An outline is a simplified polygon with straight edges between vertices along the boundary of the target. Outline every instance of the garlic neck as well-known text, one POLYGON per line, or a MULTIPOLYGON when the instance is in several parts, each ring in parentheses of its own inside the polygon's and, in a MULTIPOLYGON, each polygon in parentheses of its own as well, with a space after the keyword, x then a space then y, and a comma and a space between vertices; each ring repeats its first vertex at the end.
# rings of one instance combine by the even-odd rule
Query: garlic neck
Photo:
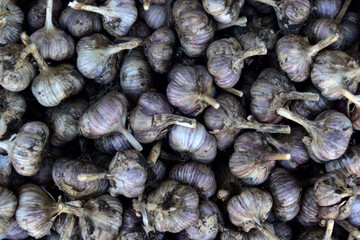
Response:
POLYGON ((284 108, 280 108, 276 110, 277 114, 278 114, 281 116, 293 121, 297 123, 303 127, 310 133, 314 132, 313 131, 311 123, 312 122, 307 119, 286 109, 284 108))
POLYGON ((310 57, 314 57, 320 51, 333 43, 339 39, 339 35, 337 32, 336 34, 329 36, 326 38, 322 40, 316 44, 312 46, 310 46, 307 50, 307 52, 310 57))
POLYGON ((71 206, 71 202, 67 203, 58 203, 58 212, 61 213, 71 214, 76 216, 79 217, 83 217, 85 214, 85 210, 81 207, 76 206, 72 205, 71 206))
MULTIPOLYGON (((38 64, 41 71, 45 71, 48 70, 48 66, 44 60, 41 56, 37 49, 36 45, 34 45, 29 47, 29 50, 33 56, 35 60, 38 64)), ((21 39, 25 46, 33 45, 31 43, 30 45, 30 40, 26 32, 22 32, 21 35, 21 39)))
POLYGON ((108 14, 107 10, 103 7, 99 7, 91 5, 84 4, 77 1, 72 1, 74 2, 69 2, 68 6, 74 9, 79 10, 91 12, 97 13, 103 16, 107 16, 108 14))
POLYGON ((271 103, 269 108, 275 110, 281 107, 287 102, 291 100, 301 100, 318 101, 319 99, 319 94, 307 92, 301 92, 293 91, 289 92, 282 92, 274 96, 274 98, 271 103))
POLYGON ((209 96, 206 94, 199 94, 198 97, 198 99, 204 101, 213 107, 213 108, 217 109, 221 106, 220 105, 215 99, 210 96, 209 96))
POLYGON ((107 55, 111 55, 116 54, 124 50, 127 50, 135 48, 139 46, 143 41, 142 39, 138 38, 133 38, 127 42, 121 43, 111 46, 110 46, 105 49, 104 50, 107 55))
POLYGON ((240 17, 236 20, 230 23, 226 23, 228 24, 218 22, 217 25, 217 30, 220 30, 234 26, 245 27, 247 23, 247 18, 245 16, 241 16, 243 17, 240 17))
POLYGON ((358 107, 360 107, 360 95, 355 95, 348 91, 349 90, 343 89, 341 92, 344 97, 348 99, 349 102, 353 103, 358 107))
POLYGON ((246 121, 245 119, 237 122, 236 127, 239 129, 252 129, 256 130, 260 132, 275 133, 282 133, 289 134, 291 131, 290 127, 288 125, 272 124, 266 124, 260 123, 256 121, 246 121))
POLYGON ((287 153, 280 153, 266 152, 264 155, 263 160, 266 161, 284 160, 286 161, 291 160, 291 155, 287 153))
POLYGON ((280 12, 280 9, 278 3, 274 0, 256 0, 254 1, 259 2, 273 7, 276 11, 280 12))
POLYGON ((196 120, 194 119, 187 118, 185 117, 172 114, 158 114, 153 116, 153 125, 154 127, 159 126, 159 127, 163 126, 163 128, 165 128, 171 125, 177 125, 186 127, 191 128, 196 128, 196 120))
POLYGON ((335 18, 335 22, 338 24, 340 24, 350 5, 352 0, 345 0, 338 14, 335 18))
POLYGON ((2 149, 8 153, 8 155, 13 144, 13 142, 16 138, 17 134, 12 135, 9 139, 1 141, 0 142, 0 149, 2 149))
POLYGON ((240 73, 240 72, 243 67, 244 60, 250 57, 260 55, 264 55, 268 52, 267 51, 266 47, 262 46, 262 47, 255 49, 251 49, 244 51, 239 52, 241 53, 234 53, 233 58, 232 67, 234 72, 238 74, 240 73))
POLYGON ((53 29, 55 28, 52 21, 53 7, 53 0, 47 0, 46 14, 45 27, 47 29, 53 29))
POLYGON ((80 174, 77 176, 77 180, 81 182, 88 182, 103 179, 107 179, 111 176, 105 172, 101 173, 84 173, 80 174))

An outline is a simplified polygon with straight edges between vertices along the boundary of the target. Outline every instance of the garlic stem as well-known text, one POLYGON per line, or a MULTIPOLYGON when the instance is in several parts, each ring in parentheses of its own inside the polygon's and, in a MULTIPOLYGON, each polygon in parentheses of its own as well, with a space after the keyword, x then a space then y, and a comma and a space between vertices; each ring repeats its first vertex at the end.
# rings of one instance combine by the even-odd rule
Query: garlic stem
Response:
POLYGON ((216 109, 218 109, 220 106, 220 104, 213 98, 205 94, 200 94, 198 97, 199 100, 202 100, 206 102, 210 105, 216 109))
POLYGON ((344 97, 348 99, 351 103, 353 103, 358 107, 360 107, 360 97, 359 95, 355 95, 348 91, 349 90, 343 89, 341 92, 344 97))
POLYGON ((47 29, 54 29, 54 26, 52 20, 53 4, 53 0, 47 0, 46 14, 45 27, 47 29))
POLYGON ((143 41, 142 39, 138 38, 133 38, 133 39, 127 42, 121 43, 114 45, 110 46, 105 49, 105 53, 108 55, 112 55, 124 50, 127 50, 135 48, 139 46, 143 41))
POLYGON ((325 235, 323 239, 324 240, 331 240, 331 236, 333 231, 334 224, 334 220, 332 219, 328 220, 327 222, 325 235))
MULTIPOLYGON (((48 67, 48 66, 38 51, 36 46, 32 47, 34 48, 32 52, 31 53, 33 56, 35 60, 38 64, 40 69, 42 70, 46 70, 48 67)), ((24 44, 24 45, 28 46, 30 44, 30 40, 26 32, 22 32, 21 35, 21 39, 24 44)))
POLYGON ((236 127, 240 129, 252 129, 256 130, 260 132, 275 133, 283 133, 288 134, 292 131, 291 130, 290 126, 286 125, 274 124, 267 124, 259 123, 255 121, 242 121, 237 124, 236 127))
POLYGON ((172 114, 158 114, 153 116, 153 126, 162 126, 177 125, 186 127, 191 128, 196 128, 196 121, 195 119, 187 118, 185 117, 172 114))
POLYGON ((356 239, 360 238, 360 231, 355 227, 348 222, 349 221, 343 220, 336 220, 337 225, 338 224, 344 229, 349 232, 349 234, 355 238, 356 239))
POLYGON ((128 132, 125 128, 121 127, 120 126, 119 131, 122 135, 123 133, 123 135, 129 142, 134 148, 135 149, 140 152, 141 150, 142 152, 143 148, 140 143, 136 140, 134 136, 128 132))
POLYGON ((85 211, 82 207, 74 206, 68 203, 59 203, 58 206, 58 211, 61 213, 72 214, 78 217, 81 217, 85 215, 85 211))
POLYGON ((348 9, 349 5, 350 5, 352 0, 345 0, 338 14, 335 18, 335 22, 339 24, 340 24, 344 16, 348 9))
POLYGON ((147 159, 147 163, 148 167, 151 167, 155 165, 160 155, 161 151, 162 144, 163 142, 161 141, 159 141, 155 143, 152 148, 147 159))
POLYGON ((59 240, 67 240, 71 239, 72 235, 76 220, 76 216, 74 215, 66 215, 66 218, 64 224, 63 224, 64 226, 60 235, 59 240))
POLYGON ((271 6, 277 11, 279 11, 279 8, 277 3, 275 2, 277 1, 271 0, 256 0, 254 1, 258 2, 271 6))
POLYGON ((310 127, 310 121, 303 117, 288 110, 284 108, 280 108, 276 110, 277 114, 295 122, 302 126, 309 132, 311 132, 312 129, 310 127))
POLYGON ((232 88, 223 88, 224 90, 235 95, 239 97, 242 97, 243 96, 243 92, 239 90, 232 88))
POLYGON ((282 93, 278 94, 284 99, 289 100, 301 100, 318 101, 319 99, 319 94, 316 93, 306 92, 291 91, 291 92, 286 93, 282 93))
POLYGON ((217 26, 217 30, 220 30, 234 26, 236 26, 245 27, 247 22, 247 18, 244 16, 243 16, 239 18, 235 21, 230 23, 219 23, 218 21, 217 26))
POLYGON ((265 46, 255 49, 250 49, 246 51, 242 51, 234 56, 234 58, 236 58, 234 62, 234 66, 236 67, 240 65, 244 62, 244 60, 250 57, 259 55, 263 55, 267 54, 267 50, 265 46))
POLYGON ((12 146, 13 142, 15 139, 17 135, 18 134, 13 134, 10 138, 6 140, 0 141, 0 149, 2 149, 8 153, 9 153, 12 146))
POLYGON ((79 10, 92 12, 97 13, 103 16, 105 16, 109 15, 108 11, 103 7, 99 7, 91 5, 87 5, 82 3, 80 3, 77 1, 72 1, 74 2, 69 2, 68 6, 74 9, 79 10))
POLYGON ((337 32, 336 34, 328 36, 328 37, 320 41, 316 44, 309 47, 307 50, 309 56, 313 57, 320 51, 333 43, 339 39, 339 35, 337 32))
POLYGON ((143 202, 137 201, 135 202, 134 202, 132 206, 136 212, 136 214, 140 213, 142 215, 143 227, 145 231, 147 234, 151 231, 154 231, 155 233, 155 228, 152 226, 150 226, 147 213, 146 204, 143 202))
POLYGON ((229 199, 229 198, 231 194, 229 190, 221 189, 219 190, 218 190, 217 194, 217 198, 224 202, 228 199, 229 199))
POLYGON ((270 239, 268 240, 281 240, 271 232, 259 225, 257 225, 257 229, 261 232, 268 238, 270 239))
POLYGON ((278 153, 266 152, 265 155, 264 160, 268 161, 279 160, 291 160, 291 155, 287 153, 278 153))
POLYGON ((150 1, 148 0, 143 0, 143 7, 146 12, 149 8, 150 6, 150 1))
POLYGON ((36 49, 36 45, 33 43, 29 45, 28 45, 22 50, 20 55, 20 59, 25 59, 28 55, 33 53, 36 49))
POLYGON ((106 179, 111 178, 111 175, 106 172, 102 172, 104 173, 84 173, 80 174, 77 176, 77 180, 81 182, 88 182, 97 180, 102 179, 106 179))

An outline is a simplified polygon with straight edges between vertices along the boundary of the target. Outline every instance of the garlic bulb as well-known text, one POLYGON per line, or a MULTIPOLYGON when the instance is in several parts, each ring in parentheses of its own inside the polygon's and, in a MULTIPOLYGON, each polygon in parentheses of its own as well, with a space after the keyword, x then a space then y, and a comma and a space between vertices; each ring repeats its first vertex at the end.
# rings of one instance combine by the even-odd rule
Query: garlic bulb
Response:
POLYGON ((291 240, 293 236, 292 230, 289 224, 284 222, 278 222, 274 224, 275 234, 279 239, 280 240, 291 240))
POLYGON ((130 150, 133 149, 133 148, 124 135, 120 134, 115 134, 100 138, 94 140, 94 145, 96 149, 104 153, 112 154, 113 155, 118 152, 122 152, 126 150, 130 150))
MULTIPOLYGON (((47 0, 37 0, 34 4, 29 11, 27 15, 27 20, 29 28, 31 31, 35 31, 39 29, 44 27, 46 19, 47 0)), ((53 5, 53 10, 52 19, 56 26, 58 26, 58 19, 60 15, 62 9, 62 5, 61 0, 54 0, 53 5)))
POLYGON ((141 16, 149 27, 153 29, 158 29, 162 27, 169 27, 173 25, 174 23, 174 18, 172 12, 172 0, 167 0, 167 2, 163 4, 154 4, 150 6, 147 10, 140 10, 140 14, 141 16))
POLYGON ((100 179, 89 182, 81 182, 77 179, 80 174, 89 173, 101 173, 105 171, 101 168, 91 163, 76 161, 66 158, 60 158, 55 161, 53 167, 52 172, 52 176, 54 181, 58 188, 76 199, 89 199, 96 196, 100 195, 106 192, 108 188, 108 181, 105 179, 100 179))
POLYGON ((347 218, 346 220, 353 226, 358 228, 360 225, 360 196, 357 196, 355 201, 354 201, 352 206, 352 210, 350 214, 347 218))
POLYGON ((251 101, 250 108, 251 112, 260 122, 271 123, 276 123, 282 120, 282 116, 279 116, 276 112, 276 110, 282 107, 286 107, 290 105, 291 100, 296 100, 301 99, 315 101, 319 100, 319 95, 314 93, 298 92, 288 78, 281 74, 277 70, 270 68, 268 68, 263 70, 253 84, 251 88, 251 101))
POLYGON ((15 194, 7 188, 0 186, 0 233, 4 233, 10 225, 11 224, 11 220, 15 213, 15 211, 17 207, 17 200, 15 194))
POLYGON ((167 97, 170 104, 177 108, 183 113, 189 115, 199 115, 209 104, 215 108, 219 108, 220 104, 216 102, 213 98, 216 93, 215 87, 213 83, 213 79, 211 75, 203 65, 197 65, 193 67, 189 66, 179 65, 175 65, 167 76, 170 82, 167 87, 166 92, 167 97))
POLYGON ((10 132, 16 129, 21 126, 23 116, 26 110, 26 103, 24 97, 18 93, 10 92, 4 89, 0 89, 0 107, 1 105, 0 114, 0 139, 8 136, 10 132))
POLYGON ((50 137, 50 143, 55 146, 62 146, 71 141, 75 139, 78 135, 78 131, 77 122, 79 119, 88 108, 90 104, 86 100, 79 98, 75 98, 77 99, 72 99, 68 100, 53 108, 49 109, 48 116, 49 126, 53 133, 50 137))
POLYGON ((53 0, 47 0, 46 15, 45 26, 33 33, 30 37, 31 41, 36 44, 38 50, 43 59, 49 59, 59 61, 70 58, 74 54, 75 50, 75 45, 74 41, 65 31, 61 30, 53 25, 52 18, 53 10, 52 12, 53 6, 53 0))
POLYGON ((262 224, 267 218, 272 208, 273 202, 271 195, 266 191, 255 188, 247 188, 238 195, 232 197, 229 201, 227 207, 228 212, 231 223, 238 227, 243 231, 248 232, 254 228, 263 229, 262 224))
POLYGON ((106 84, 114 80, 118 70, 117 64, 118 60, 118 53, 120 53, 126 49, 131 49, 136 47, 140 44, 142 40, 138 39, 133 39, 127 42, 117 44, 113 44, 107 37, 101 34, 93 34, 83 38, 77 43, 76 50, 78 55, 77 60, 77 66, 82 75, 90 79, 94 79, 98 83, 102 84, 106 84))
POLYGON ((126 117, 128 106, 128 102, 124 95, 118 92, 113 91, 109 93, 103 97, 86 111, 79 120, 79 130, 81 134, 88 138, 99 138, 110 134, 119 133, 123 134, 130 143, 136 150, 141 151, 142 147, 129 131, 125 129, 126 117))
POLYGON ((86 3, 76 1, 69 2, 68 6, 76 10, 81 10, 101 14, 103 19, 102 23, 104 30, 114 37, 120 37, 126 35, 137 18, 138 14, 135 4, 135 0, 107 0, 104 5, 100 6, 96 6, 90 5, 87 2, 86 3))
POLYGON ((319 212, 319 206, 316 198, 314 189, 311 187, 305 191, 302 197, 302 199, 299 213, 297 217, 299 221, 302 225, 306 226, 310 225, 314 223, 318 223, 320 221, 319 212))
POLYGON ((316 57, 311 74, 311 79, 313 84, 320 90, 322 95, 329 100, 335 100, 343 98, 344 90, 354 94, 357 89, 358 84, 360 81, 360 67, 352 57, 341 51, 334 51, 328 50, 322 52, 316 57))
POLYGON ((355 43, 358 38, 360 34, 360 33, 357 27, 359 24, 359 19, 356 13, 354 12, 347 12, 344 16, 340 24, 340 27, 344 36, 344 49, 348 49, 349 48, 355 43))
POLYGON ((134 150, 127 150, 122 153, 118 152, 111 161, 108 172, 105 171, 92 173, 82 173, 77 176, 77 180, 81 182, 91 182, 95 180, 102 179, 109 179, 110 185, 109 192, 112 196, 116 197, 119 195, 123 195, 129 198, 133 198, 141 196, 145 188, 145 183, 147 179, 147 173, 145 169, 145 160, 143 156, 138 152, 134 150))
POLYGON ((145 47, 144 49, 144 53, 148 60, 149 64, 154 71, 158 73, 164 73, 168 72, 171 68, 173 60, 172 60, 174 53, 174 47, 176 39, 174 32, 169 28, 159 28, 151 34, 151 36, 147 38, 144 42, 145 47))
POLYGON ((139 49, 136 49, 124 54, 122 63, 120 71, 120 85, 123 93, 127 98, 131 102, 137 102, 138 98, 150 88, 152 87, 153 81, 151 72, 150 67, 144 55, 143 51, 139 49))
POLYGON ((208 60, 207 65, 209 71, 214 77, 214 79, 217 85, 222 88, 230 88, 234 86, 238 81, 240 77, 242 69, 244 66, 244 60, 250 57, 257 55, 264 55, 268 52, 264 45, 258 47, 256 46, 250 49, 241 50, 243 49, 237 40, 233 38, 223 39, 212 42, 208 47, 206 52, 208 60))
POLYGON ((280 168, 275 168, 271 173, 269 177, 269 190, 272 196, 273 200, 273 212, 275 216, 278 220, 286 222, 291 220, 296 217, 300 209, 301 195, 302 188, 300 184, 296 178, 291 174, 284 169, 280 168))
POLYGON ((170 171, 169 175, 170 179, 175 180, 183 184, 187 184, 191 186, 196 189, 200 197, 210 198, 215 192, 217 188, 216 180, 215 179, 215 175, 211 168, 206 165, 193 162, 188 162, 183 164, 179 164, 173 167, 170 171))
POLYGON ((308 0, 283 0, 279 1, 271 0, 256 0, 257 2, 264 3, 273 7, 275 11, 277 18, 279 27, 282 31, 287 32, 298 32, 302 26, 309 16, 311 11, 311 2, 308 0))
POLYGON ((22 126, 14 141, 14 135, 7 141, 0 142, 0 148, 4 149, 8 153, 10 162, 11 161, 14 168, 18 173, 24 176, 31 176, 35 174, 40 168, 43 157, 47 154, 47 150, 49 138, 49 129, 44 123, 36 121, 28 122, 22 126))
POLYGON ((160 186, 154 191, 149 194, 146 202, 137 202, 133 203, 134 209, 142 215, 145 232, 153 231, 177 233, 195 224, 199 218, 199 198, 195 190, 189 186, 183 185, 173 180, 166 180, 160 184, 160 186))
POLYGON ((269 135, 265 135, 267 142, 279 153, 287 153, 291 155, 291 159, 287 161, 280 161, 279 164, 283 167, 288 170, 295 170, 301 165, 307 162, 310 158, 308 153, 306 147, 302 141, 302 140, 307 134, 304 128, 295 126, 296 127, 291 127, 291 134, 280 135, 273 137, 269 135))
POLYGON ((36 75, 36 71, 34 67, 27 57, 34 49, 33 45, 23 48, 23 45, 17 44, 9 44, 3 47, 0 47, 1 52, 0 55, 0 85, 4 88, 10 91, 17 92, 21 91, 27 88, 30 83, 36 75))
POLYGON ((236 21, 239 15, 241 9, 245 2, 245 0, 233 0, 229 1, 213 0, 202 0, 202 3, 205 11, 214 17, 214 19, 218 22, 226 24, 236 21))
POLYGON ((164 95, 154 92, 145 92, 140 98, 136 107, 132 111, 130 115, 129 121, 134 133, 135 138, 142 143, 150 143, 164 138, 170 129, 169 127, 172 125, 176 125, 193 128, 196 128, 196 121, 192 119, 180 116, 173 114, 173 110, 171 106, 167 101, 164 95))
POLYGON ((279 63, 282 70, 287 73, 287 75, 292 81, 296 82, 300 82, 304 81, 310 77, 310 70, 313 57, 319 52, 334 42, 339 38, 339 34, 335 34, 328 37, 322 40, 314 45, 310 45, 307 38, 304 38, 298 35, 287 35, 279 39, 276 46, 276 50, 278 58, 279 63))
MULTIPOLYGON (((60 24, 63 29, 67 29, 71 34, 73 36, 79 38, 89 35, 96 32, 100 32, 102 29, 102 23, 99 15, 95 13, 76 10, 68 7, 61 13, 60 20, 60 24)), ((80 0, 78 1, 84 4, 95 5, 95 0, 80 0)))
POLYGON ((265 137, 261 133, 253 132, 245 132, 239 136, 234 145, 235 152, 231 156, 229 160, 229 167, 232 174, 233 174, 242 180, 247 184, 252 185, 257 185, 261 184, 266 181, 271 171, 275 166, 277 160, 291 160, 291 155, 287 153, 275 153, 265 140, 265 137))
POLYGON ((217 102, 221 104, 221 107, 217 109, 210 107, 205 110, 204 117, 204 122, 207 128, 211 130, 210 133, 214 135, 217 141, 217 146, 220 151, 223 151, 232 145, 238 135, 242 129, 254 129, 261 132, 280 133, 290 133, 290 127, 288 126, 272 124, 262 124, 255 121, 250 121, 246 120, 246 114, 245 110, 239 101, 233 96, 229 94, 220 94, 216 99, 217 102))
POLYGON ((212 162, 215 158, 217 153, 217 145, 215 137, 208 133, 206 129, 202 124, 197 122, 196 124, 196 128, 194 129, 181 126, 176 126, 171 129, 169 135, 169 143, 170 147, 174 150, 182 153, 187 154, 195 161, 203 163, 208 163, 212 162))
POLYGON ((204 201, 200 202, 199 207, 200 215, 197 223, 190 227, 185 230, 187 235, 190 239, 197 240, 211 240, 215 239, 219 230, 219 226, 223 221, 221 212, 217 205, 213 202, 209 200, 204 201))
POLYGON ((0 46, 8 44, 17 42, 20 38, 20 34, 22 30, 22 25, 24 21, 24 15, 21 9, 17 6, 10 0, 1 0, 0 3, 0 46))
POLYGON ((187 56, 196 57, 201 55, 205 52, 207 47, 212 40, 216 29, 214 21, 208 16, 204 10, 200 0, 179 0, 175 2, 172 10, 175 21, 175 28, 180 41, 182 47, 187 56))
POLYGON ((354 174, 358 177, 360 177, 360 162, 359 164, 360 159, 359 155, 360 153, 360 149, 358 145, 354 145, 356 146, 349 146, 345 153, 339 158, 332 161, 329 161, 325 163, 325 168, 327 172, 332 172, 339 171, 347 176, 354 174))
POLYGON ((343 114, 334 110, 327 110, 318 115, 315 120, 311 121, 306 119, 283 108, 279 108, 277 112, 278 114, 299 124, 304 127, 309 134, 309 136, 304 137, 302 140, 306 147, 311 158, 317 162, 324 162, 336 159, 343 155, 348 147, 350 138, 353 132, 351 121, 343 114))
POLYGON ((338 13, 340 9, 342 0, 315 0, 314 2, 314 6, 316 10, 316 13, 319 18, 324 18, 333 19, 338 13))
POLYGON ((220 238, 222 240, 240 240, 238 239, 245 240, 267 240, 271 239, 278 240, 275 235, 275 231, 273 225, 265 222, 263 225, 263 230, 261 230, 254 228, 249 231, 250 232, 237 231, 230 229, 226 229, 221 233, 220 238))
POLYGON ((19 226, 15 218, 16 217, 13 217, 9 226, 5 232, 1 233, 0 234, 0 239, 17 240, 27 239, 29 238, 29 234, 19 226))

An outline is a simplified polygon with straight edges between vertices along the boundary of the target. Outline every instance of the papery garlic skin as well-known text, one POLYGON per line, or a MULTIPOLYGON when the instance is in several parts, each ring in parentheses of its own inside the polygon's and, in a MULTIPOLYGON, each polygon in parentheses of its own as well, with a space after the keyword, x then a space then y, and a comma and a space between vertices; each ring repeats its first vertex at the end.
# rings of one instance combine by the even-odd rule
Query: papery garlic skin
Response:
POLYGON ((316 14, 317 14, 319 18, 326 18, 331 19, 335 18, 339 11, 340 10, 342 1, 340 0, 315 0, 314 2, 314 6, 316 9, 316 14))
POLYGON ((17 6, 10 0, 1 0, 0 3, 0 46, 8 44, 17 42, 20 38, 20 34, 22 30, 22 26, 24 21, 24 15, 21 9, 17 6))
POLYGON ((297 217, 299 221, 302 225, 307 226, 320 221, 319 212, 319 206, 316 198, 314 189, 311 187, 305 191, 302 197, 302 199, 299 213, 297 217))
POLYGON ((37 173, 41 166, 42 159, 47 153, 48 144, 49 140, 49 130, 47 126, 41 122, 35 121, 33 122, 29 122, 23 125, 14 141, 9 153, 9 158, 14 168, 20 175, 27 176, 31 176, 37 173))
POLYGON ((0 233, 4 233, 8 228, 10 226, 12 217, 14 216, 17 206, 17 199, 14 193, 8 189, 4 187, 0 186, 0 233))
POLYGON ((122 134, 113 134, 115 135, 110 135, 105 137, 99 138, 94 140, 94 144, 95 148, 104 153, 112 154, 113 155, 117 153, 115 152, 123 152, 126 150, 130 150, 134 148, 131 145, 127 140, 122 134))
POLYGON ((0 239, 16 240, 25 239, 29 238, 30 237, 28 233, 19 226, 15 218, 16 217, 13 217, 9 226, 5 232, 1 233, 0 234, 0 239))
POLYGON ((202 0, 202 3, 205 11, 213 16, 216 21, 222 23, 227 24, 235 21, 238 17, 241 9, 245 2, 245 0, 233 0, 229 1, 215 0, 202 0))
POLYGON ((349 177, 353 174, 354 174, 358 177, 360 177, 360 161, 359 163, 360 157, 360 149, 358 145, 354 145, 356 146, 349 146, 344 154, 339 158, 332 161, 329 161, 325 163, 325 168, 327 172, 332 172, 339 171, 349 177))
POLYGON ((347 218, 346 220, 355 227, 357 227, 357 229, 360 225, 360 196, 357 196, 355 201, 354 202, 352 206, 352 210, 350 214, 347 218))

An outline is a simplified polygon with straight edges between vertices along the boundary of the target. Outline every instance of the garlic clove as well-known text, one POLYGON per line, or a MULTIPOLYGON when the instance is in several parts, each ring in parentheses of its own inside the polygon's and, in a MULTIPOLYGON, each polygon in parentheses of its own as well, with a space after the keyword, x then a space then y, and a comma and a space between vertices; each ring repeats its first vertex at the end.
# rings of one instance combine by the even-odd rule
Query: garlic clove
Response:
POLYGON ((166 3, 162 4, 158 4, 150 5, 150 7, 146 10, 140 10, 140 16, 143 18, 147 25, 153 29, 158 29, 162 27, 171 27, 174 23, 174 18, 172 14, 172 0, 168 0, 166 3))
POLYGON ((17 199, 13 192, 8 189, 4 187, 0 186, 0 233, 4 233, 10 226, 11 224, 11 220, 15 213, 17 206, 17 199))
POLYGON ((320 221, 319 213, 319 209, 320 207, 317 202, 317 198, 316 198, 314 189, 311 187, 306 190, 303 195, 302 198, 300 209, 299 213, 297 217, 299 221, 299 223, 305 226, 308 226, 312 224, 317 223, 320 221))
POLYGON ((22 26, 24 21, 24 15, 21 9, 17 6, 10 0, 5 0, 0 2, 0 46, 7 45, 5 44, 13 43, 17 42, 20 38, 20 34, 22 30, 22 26))
POLYGON ((17 240, 27 239, 29 238, 29 234, 19 226, 15 218, 16 217, 13 217, 9 226, 5 232, 1 233, 0 234, 0 239, 17 240))
POLYGON ((341 0, 315 0, 314 2, 314 6, 316 9, 316 13, 319 18, 324 18, 333 19, 338 13, 341 7, 341 0))

